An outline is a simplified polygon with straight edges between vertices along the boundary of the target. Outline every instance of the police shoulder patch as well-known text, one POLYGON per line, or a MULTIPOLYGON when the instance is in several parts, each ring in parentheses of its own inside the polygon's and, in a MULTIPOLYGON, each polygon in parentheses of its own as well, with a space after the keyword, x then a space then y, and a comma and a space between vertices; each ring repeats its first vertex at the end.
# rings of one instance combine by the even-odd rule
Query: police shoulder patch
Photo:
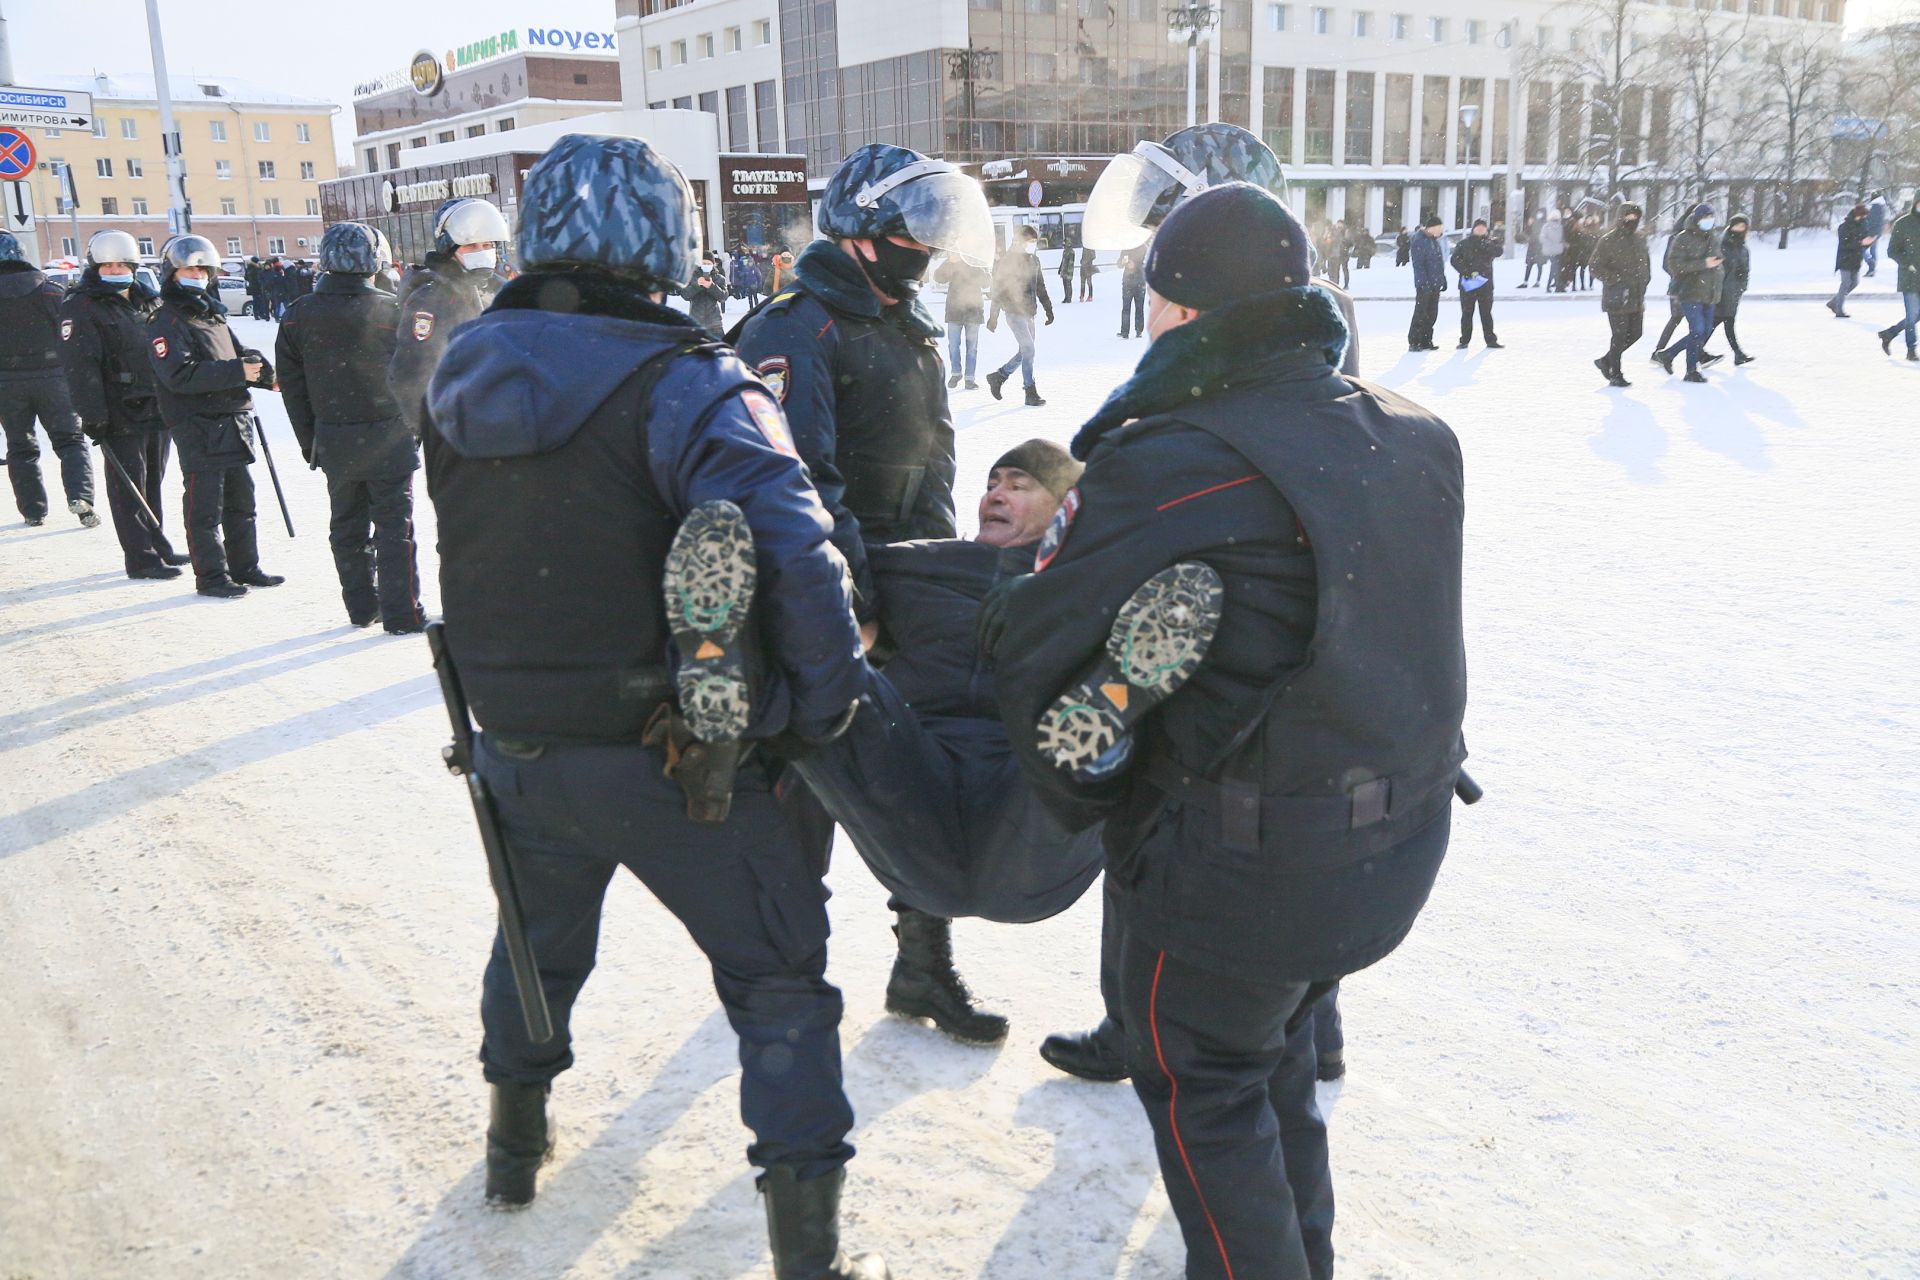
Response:
POLYGON ((787 396, 790 380, 790 364, 785 356, 774 356, 761 360, 756 367, 756 372, 778 401, 783 403, 787 396))
POLYGON ((1059 552, 1081 507, 1081 499, 1078 487, 1074 485, 1063 498, 1038 547, 1035 560, 1035 573, 1045 570, 1059 552))
POLYGON ((163 359, 167 358, 169 349, 167 339, 157 336, 152 339, 152 348, 157 357, 163 359))
POLYGON ((411 330, 412 336, 415 341, 425 341, 431 336, 435 323, 435 317, 432 312, 422 311, 417 311, 413 314, 411 330))
POLYGON ((61 322, 61 337, 62 341, 70 341, 73 330, 73 320, 70 318, 63 318, 61 322))
POLYGON ((767 395, 755 390, 741 392, 741 399, 762 435, 776 451, 795 459, 799 456, 781 410, 767 395))

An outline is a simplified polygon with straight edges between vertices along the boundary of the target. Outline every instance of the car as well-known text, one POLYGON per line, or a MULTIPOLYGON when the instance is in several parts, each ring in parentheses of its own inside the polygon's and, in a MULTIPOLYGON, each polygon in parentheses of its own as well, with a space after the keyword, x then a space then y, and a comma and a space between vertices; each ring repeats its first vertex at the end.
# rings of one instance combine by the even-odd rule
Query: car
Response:
POLYGON ((246 281, 239 275, 223 275, 219 279, 218 287, 220 300, 230 313, 236 315, 250 314, 246 281))

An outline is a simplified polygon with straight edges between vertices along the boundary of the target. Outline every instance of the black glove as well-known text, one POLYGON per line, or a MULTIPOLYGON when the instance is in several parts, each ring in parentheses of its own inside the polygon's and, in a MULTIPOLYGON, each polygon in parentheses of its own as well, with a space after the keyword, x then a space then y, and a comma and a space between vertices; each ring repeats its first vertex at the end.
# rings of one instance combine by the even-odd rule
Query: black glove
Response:
POLYGON ((112 431, 108 423, 89 423, 83 422, 80 427, 84 436, 98 444, 103 444, 112 431))
POLYGON ((976 628, 976 642, 984 657, 993 658, 1005 629, 1007 604, 1010 594, 1021 584, 1035 575, 1023 574, 1006 579, 992 587, 982 601, 976 628))
POLYGON ((1048 313, 1046 317, 1045 324, 1049 326, 1054 322, 1054 313, 1048 313))

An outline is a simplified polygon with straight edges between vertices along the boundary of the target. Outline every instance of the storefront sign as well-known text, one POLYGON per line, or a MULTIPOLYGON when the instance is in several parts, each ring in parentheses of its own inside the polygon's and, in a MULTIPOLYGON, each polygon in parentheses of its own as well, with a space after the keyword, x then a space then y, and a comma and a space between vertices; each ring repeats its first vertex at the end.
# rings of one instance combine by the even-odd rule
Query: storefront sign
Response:
POLYGON ((493 195, 495 188, 494 177, 488 171, 445 179, 434 179, 407 184, 396 187, 389 181, 382 184, 382 203, 390 213, 411 205, 437 203, 450 199, 493 195))
POLYGON ((788 203, 807 204, 808 198, 805 156, 723 155, 719 157, 720 183, 723 203, 788 203))
POLYGON ((354 85, 356 100, 411 86, 427 97, 439 91, 440 81, 436 78, 431 89, 421 88, 426 64, 432 64, 441 76, 497 58, 532 50, 572 53, 594 52, 617 53, 617 35, 610 31, 571 29, 543 26, 517 27, 451 47, 438 54, 427 49, 416 55, 408 71, 391 72, 354 85))
POLYGON ((410 80, 415 93, 425 97, 435 96, 443 88, 444 79, 438 59, 432 52, 423 50, 415 55, 410 67, 410 80))

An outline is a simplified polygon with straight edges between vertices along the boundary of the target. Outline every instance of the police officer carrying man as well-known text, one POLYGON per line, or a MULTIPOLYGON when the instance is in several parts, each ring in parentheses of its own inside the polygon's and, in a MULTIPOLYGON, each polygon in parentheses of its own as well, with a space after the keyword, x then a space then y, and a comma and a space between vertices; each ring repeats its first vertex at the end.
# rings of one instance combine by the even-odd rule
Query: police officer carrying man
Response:
POLYGON ((477 198, 456 198, 443 203, 433 217, 434 246, 423 264, 406 274, 398 295, 400 329, 389 367, 390 386, 406 420, 419 435, 422 397, 455 329, 481 314, 491 299, 498 282, 494 272, 500 261, 499 247, 507 242, 510 234, 503 215, 493 203, 477 198))
POLYGON ((1418 404, 1337 372, 1348 330, 1332 297, 1310 285, 1307 241, 1299 222, 1264 188, 1229 182, 1191 197, 1165 218, 1147 258, 1149 348, 1136 371, 1077 434, 1072 451, 1088 465, 1037 556, 1038 573, 1013 585, 1002 603, 996 686, 1015 752, 1060 813, 1104 817, 1109 879, 1117 884, 1127 1065, 1150 1123, 1195 1280, 1322 1280, 1332 1274, 1332 1201, 1324 1123, 1315 1106, 1309 1006, 1333 981, 1382 959, 1408 934, 1446 850, 1452 794, 1462 759, 1465 670, 1460 614, 1462 466, 1454 433, 1418 404), (1173 575, 1222 586, 1151 595, 1139 577, 1164 565, 1147 586, 1173 575), (1168 690, 1161 668, 1192 678, 1168 690))
POLYGON ((762 756, 741 763, 723 822, 691 820, 693 797, 710 795, 686 774, 692 743, 776 736, 822 743, 844 729, 866 677, 845 566, 776 403, 745 363, 661 300, 689 281, 701 247, 696 208, 681 172, 638 139, 566 135, 529 171, 519 204, 521 275, 451 341, 426 398, 427 482, 438 516, 446 639, 480 728, 475 767, 493 792, 557 1035, 545 1044, 530 1041, 503 942, 497 942, 484 984, 482 1063, 493 1093, 486 1194, 499 1207, 529 1203, 551 1142, 545 1110, 551 1080, 573 1063, 568 1015, 594 961, 603 896, 615 870, 625 865, 678 917, 710 960, 720 1000, 740 1040, 741 1096, 779 1280, 888 1276, 879 1259, 847 1259, 838 1248, 837 1209, 853 1116, 840 1084, 840 993, 824 979, 828 925, 821 874, 775 804, 762 756), (770 679, 750 693, 737 678, 751 608, 770 679), (679 698, 665 668, 670 640, 680 645, 679 698))
MULTIPOLYGON (((835 523, 834 543, 852 566, 862 633, 872 637, 877 606, 864 544, 955 537, 954 437, 937 340, 944 330, 917 300, 936 248, 985 270, 993 257, 991 218, 978 185, 952 167, 904 148, 876 143, 861 147, 841 164, 822 195, 817 220, 825 238, 809 244, 793 266, 793 283, 747 319, 735 334, 740 352, 781 400, 799 450, 835 523)), ((901 1016, 929 1019, 948 1035, 967 1042, 995 1043, 1006 1034, 1006 1019, 978 1009, 952 962, 951 921, 915 910, 896 898, 898 953, 888 986, 886 1008, 901 1016)))
POLYGON ((314 292, 295 301, 282 320, 276 340, 278 379, 293 431, 308 462, 326 473, 331 510, 330 541, 350 623, 359 628, 380 620, 388 634, 415 634, 424 628, 412 524, 412 476, 418 465, 418 444, 392 395, 385 366, 395 343, 399 312, 395 298, 373 282, 392 259, 384 235, 361 223, 343 222, 327 228, 319 248, 322 274, 314 292))
POLYGON ((285 578, 264 572, 259 563, 253 479, 248 469, 254 458, 250 387, 273 388, 273 370, 260 354, 237 344, 216 291, 221 257, 206 238, 190 234, 173 237, 162 248, 161 304, 148 325, 148 355, 158 388, 160 409, 176 448, 185 478, 184 522, 198 593, 213 598, 238 598, 250 588, 278 586, 285 578))
POLYGON ((163 518, 163 481, 171 445, 158 405, 155 379, 148 355, 148 324, 158 306, 158 297, 135 278, 139 252, 134 236, 121 231, 100 231, 88 241, 86 271, 60 304, 60 354, 71 399, 85 434, 111 456, 103 472, 106 492, 129 579, 173 579, 189 558, 175 552, 163 529, 148 516, 163 518))
POLYGON ((29 526, 43 525, 49 506, 39 464, 40 451, 33 429, 37 418, 60 461, 61 476, 69 511, 86 527, 97 527, 90 461, 61 367, 59 310, 64 291, 33 266, 17 238, 0 230, 0 427, 5 428, 7 467, 18 510, 29 526))

